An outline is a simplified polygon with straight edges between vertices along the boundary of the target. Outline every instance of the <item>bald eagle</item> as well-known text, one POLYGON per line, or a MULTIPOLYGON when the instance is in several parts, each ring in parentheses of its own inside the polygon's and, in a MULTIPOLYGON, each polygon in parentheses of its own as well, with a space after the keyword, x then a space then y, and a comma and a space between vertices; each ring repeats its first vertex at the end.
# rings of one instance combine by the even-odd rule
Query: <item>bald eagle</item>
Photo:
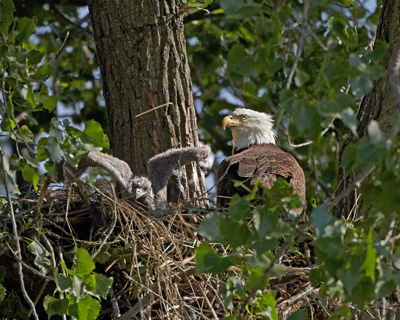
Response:
MULTIPOLYGON (((231 128, 234 154, 224 159, 221 163, 218 170, 218 182, 217 186, 218 204, 223 207, 227 205, 230 197, 237 193, 242 196, 247 193, 243 188, 234 186, 234 181, 241 181, 248 187, 252 187, 259 178, 265 188, 271 188, 278 177, 284 177, 293 188, 294 194, 298 194, 300 200, 303 206, 305 205, 305 178, 303 170, 293 156, 283 151, 275 145, 276 132, 273 129, 273 120, 271 115, 264 113, 248 109, 238 108, 230 115, 224 118, 222 124, 223 128, 231 128)), ((297 208, 296 212, 300 214, 304 208, 297 208)))

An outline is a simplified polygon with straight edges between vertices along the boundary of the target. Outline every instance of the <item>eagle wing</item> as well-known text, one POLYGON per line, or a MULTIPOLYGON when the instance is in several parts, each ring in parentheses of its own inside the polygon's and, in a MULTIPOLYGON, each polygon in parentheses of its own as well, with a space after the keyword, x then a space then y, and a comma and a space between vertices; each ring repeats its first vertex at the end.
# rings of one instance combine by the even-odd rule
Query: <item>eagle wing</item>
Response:
POLYGON ((294 193, 299 195, 301 203, 305 204, 305 179, 303 171, 293 156, 285 152, 273 144, 265 144, 261 145, 254 145, 238 153, 226 158, 220 165, 218 172, 217 192, 220 197, 218 199, 218 205, 225 206, 229 203, 229 198, 235 194, 244 195, 247 193, 243 188, 234 186, 234 180, 243 182, 246 186, 250 187, 255 184, 256 180, 260 179, 264 187, 271 188, 279 176, 285 178, 294 189, 294 193))

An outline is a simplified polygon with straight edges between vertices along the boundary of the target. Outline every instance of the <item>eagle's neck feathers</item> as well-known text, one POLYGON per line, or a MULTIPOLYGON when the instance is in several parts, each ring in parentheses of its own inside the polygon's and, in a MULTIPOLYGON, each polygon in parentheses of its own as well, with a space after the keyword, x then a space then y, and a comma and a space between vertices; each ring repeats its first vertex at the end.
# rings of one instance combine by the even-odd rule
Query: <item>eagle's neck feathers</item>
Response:
POLYGON ((271 125, 266 127, 256 126, 249 128, 248 127, 232 128, 232 135, 233 139, 232 139, 234 150, 238 151, 239 150, 245 149, 253 145, 268 144, 270 143, 275 144, 275 140, 276 134, 272 127, 272 122, 271 125))

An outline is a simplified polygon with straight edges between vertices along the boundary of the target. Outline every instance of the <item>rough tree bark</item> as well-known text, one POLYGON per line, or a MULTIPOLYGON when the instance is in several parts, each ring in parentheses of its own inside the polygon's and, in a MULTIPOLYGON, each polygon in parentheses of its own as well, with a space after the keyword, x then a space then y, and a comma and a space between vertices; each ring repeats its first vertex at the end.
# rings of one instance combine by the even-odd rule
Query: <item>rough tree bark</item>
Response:
MULTIPOLYGON (((146 165, 149 158, 172 147, 198 146, 199 143, 189 67, 186 52, 186 43, 183 30, 183 23, 178 0, 120 0, 92 0, 88 2, 92 21, 98 61, 100 67, 104 94, 109 117, 111 146, 115 156, 127 162, 135 175, 144 175, 147 171, 146 165), (170 102, 173 103, 138 117, 143 112, 170 102)), ((187 165, 181 178, 184 191, 180 191, 175 180, 169 192, 169 201, 175 202, 179 199, 193 199, 201 195, 206 191, 202 172, 194 165, 187 165)))
MULTIPOLYGON (((376 34, 376 43, 383 42, 387 43, 390 48, 381 63, 386 71, 385 75, 379 80, 375 82, 373 88, 370 93, 363 98, 359 105, 357 112, 357 137, 352 133, 350 133, 340 151, 341 156, 345 148, 351 143, 368 134, 367 127, 371 120, 376 120, 380 125, 381 130, 386 133, 389 133, 391 126, 391 120, 395 115, 397 108, 395 97, 390 86, 389 76, 391 71, 389 65, 396 47, 400 40, 400 2, 397 0, 383 0, 376 34)), ((358 216, 365 214, 368 208, 362 207, 362 196, 357 202, 357 191, 352 192, 335 206, 334 210, 334 214, 339 217, 344 216, 346 217, 353 208, 357 208, 357 212, 358 216)), ((357 173, 351 173, 349 177, 345 170, 340 168, 338 178, 338 186, 337 195, 347 187, 357 173)))

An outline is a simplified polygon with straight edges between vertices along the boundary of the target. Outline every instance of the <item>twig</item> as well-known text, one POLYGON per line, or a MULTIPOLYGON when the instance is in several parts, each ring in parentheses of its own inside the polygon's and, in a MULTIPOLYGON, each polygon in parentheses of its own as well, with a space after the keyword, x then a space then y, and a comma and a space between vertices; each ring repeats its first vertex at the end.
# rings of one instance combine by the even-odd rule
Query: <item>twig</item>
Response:
POLYGON ((50 60, 57 56, 61 51, 65 45, 66 42, 69 36, 69 31, 67 31, 66 35, 63 42, 58 50, 55 55, 53 55, 50 59, 50 60))
MULTIPOLYGON (((42 295, 45 289, 46 288, 49 281, 47 280, 46 279, 42 286, 40 290, 37 295, 36 300, 35 298, 34 305, 36 306, 40 299, 40 298, 42 295)), ((31 309, 28 314, 27 317, 29 319, 32 313, 32 309, 31 309)))
POLYGON ((391 239, 393 234, 394 228, 395 230, 396 218, 396 213, 392 213, 391 220, 389 224, 389 230, 385 238, 381 242, 380 240, 380 245, 383 247, 387 245, 391 239))
POLYGON ((18 262, 22 264, 23 267, 30 271, 34 274, 45 279, 46 281, 50 281, 54 278, 44 275, 40 272, 34 268, 22 261, 18 254, 13 250, 9 244, 10 243, 6 243, 7 246, 10 251, 14 257, 18 262))
POLYGON ((327 207, 328 209, 334 207, 344 198, 351 192, 356 188, 358 189, 360 186, 362 181, 368 177, 374 170, 375 169, 375 165, 369 164, 368 166, 364 168, 361 172, 359 172, 353 181, 338 195, 329 203, 328 203, 327 207))
POLYGON ((73 234, 73 230, 70 223, 68 218, 70 203, 71 194, 72 190, 72 186, 69 186, 68 189, 67 198, 67 202, 65 212, 65 220, 67 224, 71 234, 72 238, 74 242, 75 248, 77 245, 75 238, 73 234))
POLYGON ((167 105, 172 105, 172 106, 174 110, 174 115, 175 113, 175 108, 173 103, 172 102, 168 102, 164 104, 163 104, 143 112, 138 115, 135 116, 135 118, 137 118, 143 115, 156 110, 162 107, 169 106, 167 105))
POLYGON ((8 177, 5 167, 5 161, 3 160, 4 154, 3 150, 0 145, 0 152, 2 160, 3 165, 2 166, 3 168, 4 184, 8 198, 8 200, 12 222, 14 237, 17 249, 18 263, 18 271, 20 282, 22 292, 25 299, 31 308, 33 315, 35 319, 39 320, 38 314, 37 314, 34 303, 30 298, 26 290, 23 277, 22 263, 21 249, 19 239, 17 223, 16 223, 14 211, 8 184, 9 184, 8 177))
POLYGON ((110 288, 109 294, 111 305, 112 303, 113 314, 115 318, 119 318, 121 315, 120 309, 114 292, 113 288, 110 288))
POLYGON ((50 242, 44 233, 42 233, 40 234, 47 247, 51 254, 51 258, 52 264, 53 269, 56 268, 57 262, 56 264, 56 259, 54 251, 52 245, 51 246, 50 242))
POLYGON ((314 39, 320 46, 324 51, 328 51, 328 49, 317 36, 312 29, 311 26, 308 26, 309 30, 311 34, 311 35, 314 39))
MULTIPOLYGON (((151 302, 152 295, 154 294, 158 294, 160 290, 160 289, 156 283, 152 288, 151 292, 150 292, 141 299, 130 309, 126 312, 120 317, 119 316, 118 320, 125 320, 132 319, 151 302)), ((192 268, 185 271, 181 272, 173 277, 173 281, 179 280, 184 277, 186 277, 192 274, 194 274, 195 268, 192 268)))
POLYGON ((298 148, 310 145, 314 142, 312 141, 307 141, 303 143, 297 144, 292 144, 290 140, 290 136, 288 134, 288 144, 292 147, 294 148, 298 148))
MULTIPOLYGON (((111 183, 108 184, 110 185, 113 195, 113 200, 112 198, 113 204, 113 222, 111 227, 109 231, 94 254, 92 255, 92 259, 94 259, 101 251, 103 247, 113 232, 116 225, 117 219, 117 214, 116 195, 115 190, 111 183)), ((101 194, 101 195, 105 196, 99 189, 95 188, 95 190, 101 194)))

